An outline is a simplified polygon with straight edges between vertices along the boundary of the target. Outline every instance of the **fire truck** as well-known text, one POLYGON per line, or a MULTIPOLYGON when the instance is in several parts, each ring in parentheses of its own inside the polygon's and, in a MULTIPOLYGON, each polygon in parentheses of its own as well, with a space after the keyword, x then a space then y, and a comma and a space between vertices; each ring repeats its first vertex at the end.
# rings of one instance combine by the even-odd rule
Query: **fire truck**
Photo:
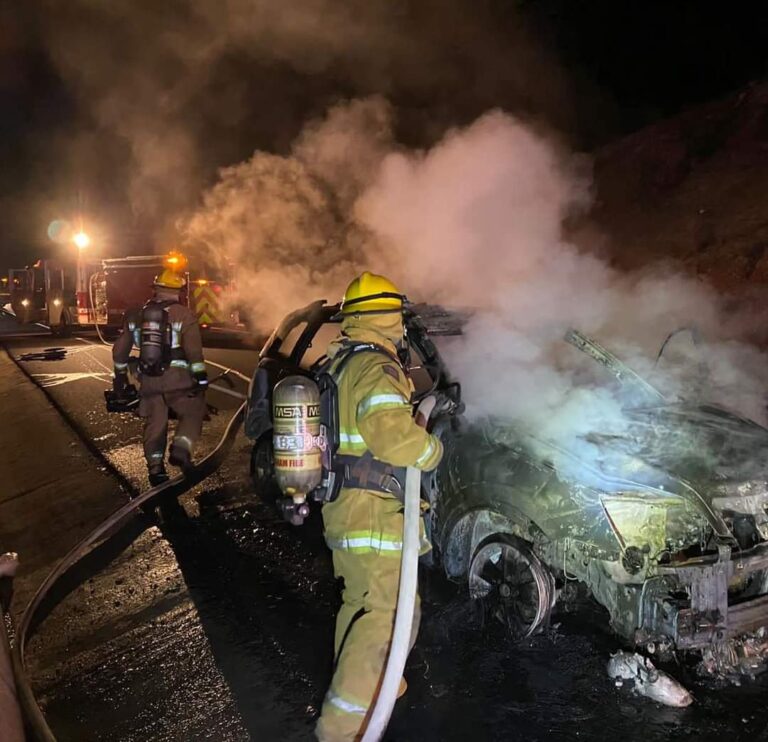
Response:
POLYGON ((48 326, 55 335, 67 335, 75 328, 92 328, 112 332, 121 327, 125 310, 142 306, 151 297, 153 277, 167 267, 183 272, 187 279, 187 286, 181 293, 181 303, 193 307, 203 328, 232 325, 233 318, 222 310, 227 289, 225 284, 204 278, 190 280, 186 258, 180 253, 173 252, 165 255, 134 256, 105 259, 98 262, 79 261, 74 269, 53 260, 40 260, 31 267, 9 270, 10 303, 19 323, 37 323, 48 326))
POLYGON ((34 323, 45 324, 56 334, 67 334, 76 317, 75 305, 75 288, 74 277, 67 272, 62 264, 53 260, 38 260, 33 266, 9 270, 9 302, 19 323, 34 323))

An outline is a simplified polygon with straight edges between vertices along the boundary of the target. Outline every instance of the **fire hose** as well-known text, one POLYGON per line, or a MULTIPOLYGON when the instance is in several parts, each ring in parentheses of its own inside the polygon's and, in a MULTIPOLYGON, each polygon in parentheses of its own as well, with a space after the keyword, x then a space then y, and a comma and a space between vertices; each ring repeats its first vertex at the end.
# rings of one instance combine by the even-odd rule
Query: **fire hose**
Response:
MULTIPOLYGON (((378 742, 384 734, 394 707, 410 647, 418 580, 419 543, 421 472, 413 467, 408 467, 405 484, 404 507, 403 543, 396 615, 387 663, 382 682, 366 728, 361 742, 378 742)), ((428 396, 419 405, 416 416, 417 422, 425 427, 436 403, 434 396, 428 396)))
MULTIPOLYGON (((27 675, 25 652, 32 625, 42 604, 58 581, 104 537, 127 522, 140 507, 161 496, 177 497, 201 482, 217 470, 229 454, 244 417, 244 402, 231 418, 224 433, 213 451, 187 472, 142 493, 127 503, 106 519, 69 551, 39 586, 26 608, 16 631, 12 657, 18 701, 36 740, 43 742, 55 742, 55 738, 36 700, 27 675)), ((404 505, 403 544, 397 607, 391 644, 383 679, 362 742, 378 742, 384 734, 396 701, 400 682, 409 652, 418 582, 418 575, 421 471, 409 466, 406 477, 404 505)), ((419 406, 417 417, 425 426, 435 404, 435 398, 427 397, 419 406)))
POLYGON ((158 497, 178 497, 213 474, 223 463, 230 451, 244 418, 245 402, 233 415, 216 447, 206 456, 186 473, 143 492, 112 514, 70 550, 49 574, 38 588, 26 608, 15 632, 15 640, 12 650, 12 660, 19 703, 33 734, 33 738, 42 742, 55 742, 55 738, 36 700, 27 675, 25 651, 31 628, 38 612, 45 599, 62 576, 88 553, 100 540, 114 530, 124 526, 139 508, 158 497))

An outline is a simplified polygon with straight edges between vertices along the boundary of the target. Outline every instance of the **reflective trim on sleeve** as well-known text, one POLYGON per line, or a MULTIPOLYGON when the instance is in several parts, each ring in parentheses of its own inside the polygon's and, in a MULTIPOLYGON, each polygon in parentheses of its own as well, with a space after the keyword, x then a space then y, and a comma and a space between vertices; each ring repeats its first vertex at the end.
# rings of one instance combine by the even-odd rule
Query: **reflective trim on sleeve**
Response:
POLYGON ((364 399, 358 404, 357 411, 358 420, 364 417, 371 411, 381 409, 411 408, 409 401, 400 394, 375 394, 364 399))
POLYGON ((330 690, 329 690, 326 696, 326 699, 328 703, 344 713, 353 714, 362 716, 366 714, 368 710, 368 706, 348 700, 330 690))
POLYGON ((427 442, 427 446, 424 452, 415 462, 416 467, 420 466, 427 462, 435 453, 435 446, 432 438, 430 437, 427 442))
POLYGON ((123 371, 128 369, 128 363, 124 363, 114 362, 114 369, 117 371, 123 371))
POLYGON ((205 362, 193 362, 190 366, 190 370, 194 373, 202 372, 206 370, 205 362))

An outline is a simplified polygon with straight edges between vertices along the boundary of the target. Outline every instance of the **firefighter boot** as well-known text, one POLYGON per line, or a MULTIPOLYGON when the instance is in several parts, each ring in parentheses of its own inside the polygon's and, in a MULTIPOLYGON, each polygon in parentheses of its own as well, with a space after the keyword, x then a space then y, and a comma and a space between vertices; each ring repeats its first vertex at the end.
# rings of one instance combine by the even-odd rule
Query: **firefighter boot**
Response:
POLYGON ((183 436, 177 436, 170 447, 169 454, 169 463, 174 466, 180 467, 185 474, 193 467, 191 455, 191 443, 183 436))
POLYGON ((155 487, 169 480, 169 476, 166 472, 163 462, 158 464, 153 464, 148 467, 149 478, 149 482, 152 487, 155 487))

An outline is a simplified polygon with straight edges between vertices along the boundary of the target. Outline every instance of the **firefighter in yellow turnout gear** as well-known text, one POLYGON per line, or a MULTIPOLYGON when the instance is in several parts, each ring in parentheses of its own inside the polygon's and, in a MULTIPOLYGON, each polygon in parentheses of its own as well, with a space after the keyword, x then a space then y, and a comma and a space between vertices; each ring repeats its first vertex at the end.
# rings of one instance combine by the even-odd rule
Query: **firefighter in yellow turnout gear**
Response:
MULTIPOLYGON (((404 341, 403 296, 388 279, 365 272, 349 285, 342 306, 342 335, 329 346, 330 370, 338 387, 340 453, 349 473, 338 498, 322 507, 326 542, 332 550, 335 575, 343 578, 343 604, 337 617, 335 637, 336 669, 315 731, 320 742, 355 741, 362 736, 383 675, 393 628, 398 593, 403 527, 403 506, 398 496, 404 487, 404 467, 412 466, 429 472, 439 464, 443 451, 441 442, 414 422, 410 400, 414 388, 397 356, 397 346, 404 341), (333 360, 342 358, 347 348, 362 343, 375 345, 377 349, 357 351, 336 376, 333 360)), ((411 642, 415 641, 420 616, 418 597, 411 642)), ((422 553, 430 550, 421 523, 422 553)))

